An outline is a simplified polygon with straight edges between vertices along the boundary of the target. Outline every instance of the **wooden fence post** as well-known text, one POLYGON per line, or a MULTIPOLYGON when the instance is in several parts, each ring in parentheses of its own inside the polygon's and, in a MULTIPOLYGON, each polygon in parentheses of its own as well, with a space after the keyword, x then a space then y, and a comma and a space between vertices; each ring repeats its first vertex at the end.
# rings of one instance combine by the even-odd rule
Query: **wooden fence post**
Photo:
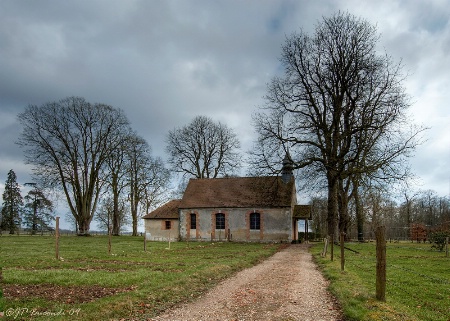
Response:
POLYGON ((335 260, 334 259, 334 234, 331 234, 330 239, 331 237, 330 242, 330 253, 331 261, 335 260))
POLYGON ((322 253, 322 257, 326 257, 327 250, 328 244, 328 238, 324 238, 324 249, 322 253))
POLYGON ((449 255, 449 245, 448 247, 449 241, 449 237, 446 237, 446 246, 445 244, 446 252, 446 257, 450 256, 449 255))
POLYGON ((345 233, 343 232, 341 232, 340 237, 340 244, 341 262, 341 271, 344 271, 345 263, 344 243, 345 233))
POLYGON ((169 242, 168 247, 169 245, 168 249, 170 250, 171 246, 171 229, 169 229, 169 237, 168 235, 169 242))
POLYGON ((377 261, 376 266, 376 296, 377 300, 385 302, 386 300, 385 296, 386 288, 386 249, 385 230, 385 226, 378 226, 376 229, 376 257, 377 261))
POLYGON ((147 235, 145 231, 144 233, 144 252, 148 251, 147 250, 147 235))
POLYGON ((111 237, 112 239, 112 229, 110 228, 108 228, 108 252, 109 256, 111 254, 112 242, 111 237))
POLYGON ((55 237, 55 253, 56 259, 60 260, 59 251, 59 221, 60 217, 56 217, 55 237))

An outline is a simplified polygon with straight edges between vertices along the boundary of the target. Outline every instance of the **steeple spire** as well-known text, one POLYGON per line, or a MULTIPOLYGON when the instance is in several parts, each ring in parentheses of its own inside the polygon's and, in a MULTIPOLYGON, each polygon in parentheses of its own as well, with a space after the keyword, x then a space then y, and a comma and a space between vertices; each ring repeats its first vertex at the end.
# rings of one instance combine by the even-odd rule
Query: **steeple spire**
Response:
POLYGON ((289 151, 286 151, 286 154, 284 159, 283 160, 283 165, 281 173, 282 173, 281 177, 284 183, 286 183, 290 182, 293 177, 293 163, 290 156, 289 151))

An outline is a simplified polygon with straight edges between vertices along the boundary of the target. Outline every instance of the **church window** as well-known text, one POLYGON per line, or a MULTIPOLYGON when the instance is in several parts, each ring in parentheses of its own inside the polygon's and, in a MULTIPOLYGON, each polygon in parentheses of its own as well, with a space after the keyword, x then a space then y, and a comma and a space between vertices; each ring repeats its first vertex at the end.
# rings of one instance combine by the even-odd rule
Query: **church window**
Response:
POLYGON ((167 230, 171 229, 171 221, 165 221, 165 229, 167 230))
POLYGON ((196 229, 196 215, 195 213, 191 213, 190 216, 190 229, 196 229))
POLYGON ((253 230, 259 230, 260 228, 260 214, 258 213, 251 213, 250 216, 250 229, 253 230))
POLYGON ((216 216, 216 229, 225 229, 225 214, 221 213, 217 213, 216 216))

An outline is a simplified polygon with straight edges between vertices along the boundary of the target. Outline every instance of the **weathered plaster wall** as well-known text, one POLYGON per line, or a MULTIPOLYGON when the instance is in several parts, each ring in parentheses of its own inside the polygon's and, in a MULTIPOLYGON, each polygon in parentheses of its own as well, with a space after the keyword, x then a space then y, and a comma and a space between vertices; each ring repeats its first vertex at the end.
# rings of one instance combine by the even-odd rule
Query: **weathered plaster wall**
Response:
POLYGON ((170 236, 170 241, 177 241, 179 237, 179 221, 175 219, 166 219, 162 220, 158 219, 145 219, 145 232, 151 234, 150 241, 168 241, 170 236), (171 229, 169 230, 165 228, 165 220, 171 221, 171 229))
POLYGON ((234 241, 279 242, 291 242, 293 233, 292 213, 290 207, 282 208, 264 208, 258 209, 251 208, 231 209, 227 208, 223 209, 219 208, 195 209, 184 209, 180 211, 180 235, 182 239, 210 241, 212 239, 216 241, 230 239, 234 241), (250 214, 256 212, 260 214, 260 230, 250 230, 250 214), (225 216, 225 229, 217 230, 215 227, 215 213, 223 213, 225 216), (191 213, 196 214, 196 229, 190 229, 191 223, 190 221, 191 213))

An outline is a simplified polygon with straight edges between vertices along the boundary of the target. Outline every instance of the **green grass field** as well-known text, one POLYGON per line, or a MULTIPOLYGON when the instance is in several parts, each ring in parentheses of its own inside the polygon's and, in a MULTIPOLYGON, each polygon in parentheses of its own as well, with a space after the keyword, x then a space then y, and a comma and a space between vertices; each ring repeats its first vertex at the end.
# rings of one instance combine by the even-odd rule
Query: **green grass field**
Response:
POLYGON ((4 297, 0 299, 0 311, 4 312, 6 320, 106 320, 135 319, 144 320, 182 301, 191 300, 197 297, 206 290, 237 271, 253 265, 277 251, 280 245, 268 244, 213 243, 174 242, 168 250, 168 243, 147 242, 147 253, 143 249, 143 238, 126 236, 112 238, 112 252, 108 255, 108 238, 104 236, 81 237, 71 236, 63 236, 60 240, 60 260, 55 259, 55 239, 49 236, 2 236, 0 238, 0 264, 2 268, 4 297))
POLYGON ((450 320, 450 259, 442 252, 432 251, 429 243, 424 244, 410 243, 388 243, 386 252, 387 264, 386 303, 379 302, 375 299, 376 281, 376 243, 349 243, 344 246, 360 252, 359 254, 345 250, 345 271, 341 272, 339 247, 335 246, 335 260, 331 262, 329 252, 326 258, 322 258, 320 254, 323 250, 323 243, 314 246, 312 250, 315 258, 325 275, 331 281, 330 290, 337 296, 343 307, 347 320, 389 320, 446 321, 450 320))
MULTIPOLYGON (((129 319, 144 320, 182 301, 192 300, 224 278, 273 254, 280 246, 265 244, 215 243, 172 243, 169 251, 167 243, 148 242, 148 252, 143 252, 143 238, 123 236, 112 238, 112 254, 108 255, 108 239, 104 236, 83 237, 63 236, 60 241, 60 260, 55 259, 55 239, 48 236, 0 236, 0 262, 2 269, 4 293, 14 291, 12 296, 0 298, 0 311, 6 313, 2 320, 112 320, 129 319)), ((346 264, 344 273, 340 271, 339 251, 335 247, 335 260, 320 257, 323 244, 318 244, 311 249, 324 274, 331 280, 330 290, 340 299, 347 320, 450 320, 450 260, 441 252, 431 251, 431 244, 403 243, 388 243, 387 254, 387 290, 385 303, 375 301, 375 243, 350 243, 345 245, 359 252, 346 251, 346 264)))

